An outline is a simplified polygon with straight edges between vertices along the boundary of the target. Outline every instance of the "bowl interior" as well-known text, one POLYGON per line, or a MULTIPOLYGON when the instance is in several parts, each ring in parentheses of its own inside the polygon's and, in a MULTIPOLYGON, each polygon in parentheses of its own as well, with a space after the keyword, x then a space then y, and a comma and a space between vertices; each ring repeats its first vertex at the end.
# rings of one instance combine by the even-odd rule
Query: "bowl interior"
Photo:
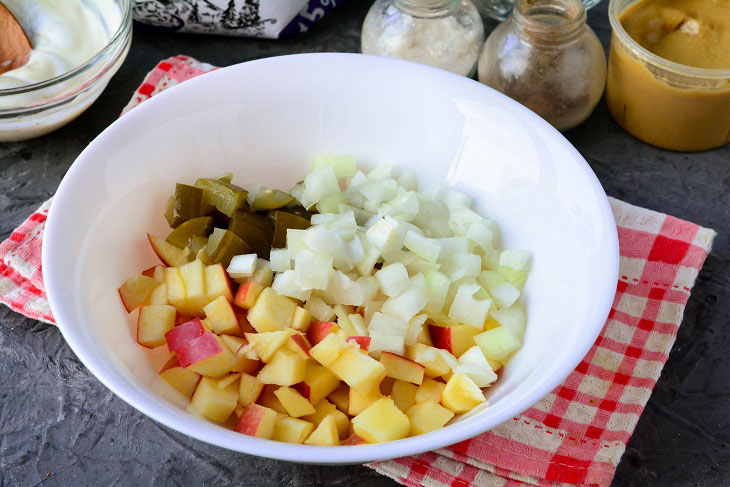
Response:
POLYGON ((53 312, 69 344, 90 370, 118 395, 149 416, 184 433, 233 450, 287 460, 317 463, 365 462, 406 455, 455 443, 499 424, 529 407, 562 381, 587 352, 605 321, 615 290, 618 256, 615 224, 605 194, 584 160, 559 133, 531 112, 498 93, 466 78, 412 63, 359 55, 319 54, 266 59, 219 70, 170 89, 128 113, 97 138, 76 161, 59 188, 47 224, 43 260, 46 288, 53 312), (354 154, 365 168, 385 161, 417 171, 422 189, 435 184, 451 184, 474 197, 478 211, 500 223, 504 248, 532 250, 533 268, 524 293, 529 319, 524 346, 506 367, 499 382, 489 390, 489 406, 440 431, 388 444, 337 448, 281 444, 236 434, 185 411, 182 400, 157 376, 167 349, 147 350, 135 343, 135 313, 129 318, 118 300, 117 287, 138 271, 158 263, 144 237, 148 231, 164 237, 169 230, 162 215, 165 201, 176 183, 233 171, 237 183, 260 182, 287 190, 306 173, 311 155, 323 151, 354 154))

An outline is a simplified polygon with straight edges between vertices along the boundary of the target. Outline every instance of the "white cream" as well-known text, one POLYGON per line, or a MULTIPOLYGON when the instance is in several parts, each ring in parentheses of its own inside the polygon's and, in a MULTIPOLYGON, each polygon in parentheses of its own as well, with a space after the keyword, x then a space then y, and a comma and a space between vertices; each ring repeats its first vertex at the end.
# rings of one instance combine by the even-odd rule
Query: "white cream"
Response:
MULTIPOLYGON (((25 31, 33 48, 28 63, 21 67, 4 73, 0 75, 0 90, 24 86, 44 81, 63 74, 85 63, 102 50, 108 43, 121 24, 123 14, 114 0, 3 0, 4 4, 15 16, 25 31)), ((39 94, 28 93, 22 96, 30 103, 39 101, 39 94)))

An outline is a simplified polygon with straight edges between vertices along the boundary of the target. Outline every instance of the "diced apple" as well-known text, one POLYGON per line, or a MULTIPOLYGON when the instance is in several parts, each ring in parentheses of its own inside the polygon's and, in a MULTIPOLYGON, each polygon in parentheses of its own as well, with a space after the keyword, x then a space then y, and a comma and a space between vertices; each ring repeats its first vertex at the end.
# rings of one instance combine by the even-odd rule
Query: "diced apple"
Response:
POLYGON ((219 296, 218 298, 204 306, 203 310, 206 316, 204 321, 214 333, 240 336, 242 335, 238 319, 236 316, 233 308, 225 296, 219 296))
POLYGON ((165 266, 159 265, 147 269, 141 274, 153 278, 158 284, 164 281, 165 275, 165 266))
POLYGON ((263 390, 264 386, 255 376, 244 373, 241 376, 239 386, 239 394, 238 403, 243 406, 257 402, 263 390))
POLYGON ((172 267, 165 268, 165 280, 168 303, 174 306, 183 314, 187 314, 183 310, 185 303, 186 292, 183 279, 178 268, 172 267))
POLYGON ((172 356, 168 362, 163 367, 159 374, 165 381, 182 394, 189 399, 195 390, 201 376, 197 373, 182 367, 179 362, 176 356, 172 356))
POLYGON ((256 404, 249 404, 244 408, 235 428, 237 432, 247 435, 266 439, 270 439, 274 436, 275 424, 277 421, 277 412, 272 409, 256 404))
POLYGON ((426 378, 419 387, 415 395, 415 402, 418 403, 430 401, 440 402, 445 384, 442 382, 426 378))
MULTIPOLYGON (((167 295, 166 284, 164 281, 156 285, 149 297, 149 305, 160 305, 169 304, 167 300, 167 295)), ((164 275, 164 268, 160 267, 163 271, 164 275)))
POLYGON ((166 333, 173 329, 175 320, 176 312, 175 307, 168 305, 153 305, 151 306, 143 306, 140 310, 137 323, 137 340, 139 344, 148 348, 155 348, 166 344, 165 337, 166 333))
POLYGON ((290 386, 301 382, 305 377, 306 367, 307 361, 298 356, 296 353, 284 348, 280 348, 273 356, 270 362, 262 368, 258 375, 259 380, 265 384, 274 384, 282 386, 290 386))
POLYGON ((173 245, 166 241, 148 233, 147 236, 151 246, 154 252, 162 262, 164 265, 171 267, 178 267, 183 265, 189 261, 185 256, 183 250, 173 245))
POLYGON ((466 325, 446 326, 434 324, 429 324, 428 326, 433 345, 437 348, 447 350, 455 356, 459 356, 475 344, 473 337, 482 332, 481 330, 471 326, 466 325))
POLYGON ((384 366, 386 371, 386 375, 395 379, 413 383, 419 386, 422 382, 424 377, 425 368, 424 366, 402 356, 388 352, 381 352, 380 361, 384 366))
POLYGON ((379 389, 375 388, 367 395, 359 394, 355 389, 351 388, 349 389, 348 408, 347 413, 351 416, 355 416, 359 414, 374 402, 383 397, 379 389))
POLYGON ((305 333, 307 332, 312 321, 312 316, 307 310, 300 306, 297 306, 292 319, 291 328, 298 331, 305 333))
POLYGON ((411 426, 408 417, 397 407, 392 399, 387 397, 383 397, 372 404, 351 420, 356 434, 370 443, 374 443, 392 441, 404 438, 409 434, 411 426))
POLYGON ((222 377, 231 371, 236 362, 236 357, 221 340, 220 338, 211 332, 205 332, 204 334, 187 342, 176 350, 176 354, 182 366, 205 376, 213 378, 218 378, 222 377))
POLYGON ((450 378, 442 392, 441 399, 443 406, 456 413, 463 413, 469 411, 479 404, 485 401, 484 395, 477 385, 466 374, 456 373, 450 378))
POLYGON ((223 389, 227 387, 235 382, 237 387, 236 388, 238 391, 238 382, 242 374, 239 372, 233 372, 217 380, 217 386, 219 389, 223 389))
POLYGON ((406 411, 406 413, 411 423, 410 435, 416 435, 423 434, 443 428, 446 423, 454 416, 453 412, 445 408, 436 402, 432 401, 419 403, 414 405, 406 411))
POLYGON ((315 414, 304 416, 302 419, 312 422, 318 426, 327 416, 331 415, 334 417, 340 437, 345 437, 348 433, 350 426, 350 421, 346 414, 336 408, 336 406, 327 400, 325 399, 318 402, 315 406, 315 414))
POLYGON ((305 376, 303 381, 293 387, 314 405, 326 397, 336 389, 340 382, 338 378, 323 366, 313 363, 307 363, 306 368, 305 376))
POLYGON ((296 390, 289 387, 282 387, 273 392, 277 397, 290 416, 297 418, 315 413, 315 410, 309 400, 303 396, 296 390))
POLYGON ((336 323, 332 322, 313 321, 311 322, 307 331, 307 337, 310 343, 315 346, 330 334, 335 333, 339 328, 336 323))
POLYGON ((450 367, 437 348, 432 347, 419 343, 414 344, 414 345, 407 347, 406 354, 407 358, 424 366, 425 368, 425 375, 429 377, 437 377, 445 374, 450 371, 450 367))
POLYGON ((280 295, 270 288, 265 288, 261 293, 255 303, 250 309, 248 313, 248 319, 252 326, 259 332, 266 332, 287 329, 292 322, 294 312, 297 306, 295 302, 286 297, 280 295))
POLYGON ((347 348, 340 338, 334 334, 330 334, 310 349, 309 353, 311 357, 323 365, 329 366, 336 361, 345 350, 347 348))
POLYGON ((423 326, 421 331, 418 335, 415 342, 420 343, 429 346, 434 346, 432 339, 427 327, 423 326))
POLYGON ((255 303, 264 288, 254 281, 247 281, 239 286, 234 298, 233 303, 237 306, 244 309, 249 309, 254 306, 255 303))
POLYGON ((206 332, 199 318, 195 318, 176 326, 165 334, 165 338, 168 348, 171 352, 176 352, 186 344, 191 341, 201 336, 206 332))
POLYGON ((376 389, 386 374, 385 367, 381 363, 369 356, 361 352, 356 348, 347 348, 338 359, 329 365, 330 370, 349 385, 363 395, 369 394, 371 390, 376 389))
POLYGON ((210 302, 222 296, 226 298, 229 302, 233 302, 233 295, 231 282, 229 277, 225 270, 221 264, 215 264, 205 266, 205 287, 207 295, 207 301, 210 302))
POLYGON ((351 446, 363 444, 367 444, 367 442, 362 438, 356 434, 352 433, 354 434, 351 435, 346 439, 340 443, 340 445, 347 446, 351 446))
POLYGON ((218 386, 219 380, 213 379, 209 377, 202 377, 196 388, 190 401, 193 408, 202 415, 207 418, 220 423, 224 423, 228 418, 236 407, 238 398, 238 383, 234 381, 222 388, 218 386))
POLYGON ((141 306, 147 301, 157 284, 152 277, 145 276, 140 274, 130 279, 121 286, 118 291, 122 302, 128 313, 141 306))
MULTIPOLYGON (((391 396, 397 406, 401 411, 405 412, 416 402, 415 398, 419 387, 411 383, 398 380, 393 385, 391 396)), ((426 379, 427 381, 432 379, 426 379)), ((438 397, 440 401, 440 395, 438 397)))
POLYGON ((306 360, 306 359, 310 358, 309 351, 311 347, 306 337, 300 334, 294 333, 290 337, 286 344, 287 348, 297 353, 301 357, 306 360))
POLYGON ((349 408, 349 387, 345 383, 339 382, 339 386, 330 394, 327 396, 330 401, 342 412, 347 413, 349 408))
POLYGON ((260 333, 249 333, 245 334, 245 337, 248 342, 253 348, 258 356, 261 360, 268 363, 272 358, 275 352, 283 346, 284 346, 289 339, 291 331, 286 330, 279 331, 276 331, 260 333))
POLYGON ((339 444, 339 436, 334 415, 327 415, 305 441, 304 443, 309 445, 326 446, 335 446, 339 444))
POLYGON ((313 430, 314 426, 311 422, 305 421, 301 419, 289 417, 285 417, 280 419, 276 422, 272 439, 276 441, 298 444, 303 443, 313 430))
POLYGON ((227 335, 220 335, 220 337, 223 342, 236 357, 236 362, 232 369, 233 372, 251 373, 257 370, 261 364, 259 360, 250 358, 245 353, 238 354, 238 352, 243 346, 247 345, 245 339, 237 336, 227 335))
POLYGON ((205 267, 202 262, 197 259, 180 267, 179 269, 185 288, 185 300, 183 306, 178 308, 180 311, 193 316, 202 316, 203 312, 203 308, 208 302, 205 284, 205 267))
POLYGON ((371 337, 367 336, 349 336, 345 341, 351 341, 357 343, 360 348, 365 351, 368 351, 371 340, 371 337))
POLYGON ((286 415, 286 410, 281 403, 278 398, 274 393, 278 386, 270 385, 265 385, 263 390, 256 403, 274 410, 280 414, 286 415))

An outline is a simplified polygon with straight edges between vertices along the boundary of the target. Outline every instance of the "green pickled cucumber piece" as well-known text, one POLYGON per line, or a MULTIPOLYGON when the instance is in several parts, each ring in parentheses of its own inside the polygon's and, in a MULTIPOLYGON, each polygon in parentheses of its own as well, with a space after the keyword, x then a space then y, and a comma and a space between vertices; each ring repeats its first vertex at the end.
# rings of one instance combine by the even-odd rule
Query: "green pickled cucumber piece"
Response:
POLYGON ((207 237, 213 226, 213 218, 209 216, 199 217, 190 219, 182 223, 178 226, 167 236, 166 240, 170 243, 180 248, 185 248, 190 242, 191 237, 195 235, 196 236, 207 237))
POLYGON ((274 214, 274 225, 273 248, 282 248, 286 247, 286 241, 287 231, 289 228, 298 229, 306 229, 311 226, 310 221, 292 213, 284 211, 276 211, 274 214))
POLYGON ((295 198, 291 195, 282 191, 275 189, 261 186, 258 190, 253 201, 252 208, 258 210, 262 209, 265 210, 270 210, 280 208, 293 202, 295 198))
POLYGON ((207 246, 208 240, 207 236, 192 235, 187 246, 191 251, 197 255, 199 251, 203 249, 207 246))
POLYGON ((204 194, 203 201, 214 207, 219 211, 229 217, 237 210, 244 209, 247 205, 247 191, 235 185, 221 180, 202 178, 196 181, 195 186, 201 189, 204 194))
POLYGON ((231 218, 228 229, 242 239, 260 258, 267 259, 269 258, 274 232, 274 223, 269 219, 264 216, 255 213, 243 211, 236 211, 231 218))
POLYGON ((199 188, 185 184, 177 183, 175 189, 173 205, 171 215, 166 211, 166 216, 171 227, 175 228, 184 222, 203 215, 201 208, 203 197, 203 191, 199 188))
POLYGON ((214 263, 219 263, 226 267, 228 266, 232 258, 237 255, 252 253, 252 249, 241 239, 231 231, 219 228, 214 228, 213 232, 210 236, 205 249, 204 249, 214 263))

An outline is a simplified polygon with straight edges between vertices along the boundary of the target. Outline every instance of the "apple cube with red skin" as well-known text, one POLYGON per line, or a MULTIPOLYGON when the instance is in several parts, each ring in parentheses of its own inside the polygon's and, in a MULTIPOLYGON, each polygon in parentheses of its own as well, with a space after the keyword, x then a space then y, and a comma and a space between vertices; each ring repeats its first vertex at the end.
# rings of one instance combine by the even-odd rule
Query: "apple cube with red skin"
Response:
POLYGON ((385 351, 381 353, 380 361, 385 367, 386 371, 386 375, 395 379, 413 383, 419 386, 423 381, 425 369, 423 365, 419 364, 400 355, 385 351))
POLYGON ((274 434, 275 425, 277 420, 277 412, 272 409, 256 404, 249 404, 244 408, 235 428, 237 432, 247 435, 267 439, 271 439, 274 434))
POLYGON ((315 410, 309 400, 308 400, 295 389, 288 387, 282 387, 273 392, 291 417, 299 418, 298 417, 314 414, 315 410))
POLYGON ((192 371, 181 366, 176 356, 172 356, 168 362, 163 367, 159 374, 166 382, 186 397, 190 398, 195 390, 198 383, 201 377, 198 373, 192 371))
POLYGON ((331 363, 328 367, 336 376, 340 378, 362 395, 368 395, 373 389, 377 389, 380 383, 386 374, 386 370, 382 363, 365 354, 360 352, 359 348, 347 348, 338 359, 331 363))
POLYGON ((244 373, 241 376, 239 384, 239 397, 238 401, 240 405, 245 406, 249 404, 257 402, 264 388, 264 384, 259 381, 255 376, 244 373))
POLYGON ((351 388, 349 390, 348 411, 347 411, 350 416, 355 416, 359 414, 372 404, 383 396, 378 388, 374 388, 369 394, 365 395, 360 394, 355 389, 351 388))
POLYGON ((182 306, 175 306, 182 312, 194 316, 200 316, 204 315, 203 308, 208 302, 205 284, 205 267, 200 260, 195 260, 178 268, 184 284, 185 290, 185 298, 182 306))
POLYGON ((441 399, 441 404, 455 413, 463 413, 469 411, 485 400, 483 393, 479 388, 467 374, 459 373, 452 375, 442 392, 441 399))
POLYGON ((337 324, 333 322, 314 321, 311 322, 307 331, 307 337, 312 346, 315 346, 325 338, 328 334, 335 333, 339 328, 337 324))
POLYGON ((445 383, 428 378, 427 377, 420 386, 419 386, 415 396, 415 402, 419 403, 428 401, 441 402, 441 395, 445 387, 445 383))
POLYGON ((310 313, 305 309, 300 306, 297 306, 294 313, 291 325, 291 328, 298 331, 306 333, 312 321, 312 317, 310 313))
POLYGON ((232 302, 237 306, 244 309, 249 309, 254 306, 255 303, 264 288, 254 281, 247 281, 239 286, 232 302))
POLYGON ((310 422, 301 419, 289 417, 285 417, 278 420, 275 425, 274 433, 272 439, 278 441, 296 444, 302 444, 314 429, 314 425, 310 422))
POLYGON ((157 284, 152 277, 145 276, 140 274, 132 278, 123 284, 118 290, 122 302, 128 313, 141 306, 147 301, 157 284))
POLYGON ((354 433, 351 435, 346 439, 340 443, 340 445, 345 446, 351 446, 363 444, 367 444, 367 443, 364 439, 357 435, 357 434, 354 433))
POLYGON ((186 301, 186 295, 185 284, 178 268, 172 267, 165 268, 165 279, 167 298, 168 303, 176 307, 180 313, 190 316, 190 314, 183 311, 186 301))
POLYGON ((336 406, 327 400, 323 399, 315 405, 315 413, 310 415, 304 416, 302 419, 306 420, 318 425, 328 416, 334 416, 338 431, 340 437, 345 437, 348 433, 350 426, 350 421, 346 414, 336 408, 336 406))
POLYGON ((281 331, 276 331, 260 333, 249 333, 245 334, 245 338, 252 347, 260 359, 265 362, 270 362, 275 352, 286 344, 289 339, 291 332, 288 330, 279 330, 281 331))
POLYGON ((265 332, 288 329, 292 321, 297 304, 292 300, 279 294, 271 288, 265 288, 260 294, 255 303, 249 310, 248 315, 248 319, 252 326, 259 332, 265 332))
POLYGON ((291 386, 303 381, 306 371, 307 360, 303 359, 295 353, 285 348, 280 348, 273 356, 270 362, 262 368, 258 375, 259 380, 265 384, 274 384, 282 386, 291 386))
POLYGON ((176 352, 186 344, 191 341, 201 336, 206 332, 199 318, 195 318, 176 326, 165 334, 165 338, 169 349, 172 352, 176 352))
POLYGON ((213 379, 209 377, 202 377, 196 388, 190 401, 193 408, 203 416, 219 423, 224 423, 228 418, 236 407, 238 399, 238 384, 234 381, 229 383, 223 387, 219 387, 219 382, 226 379, 213 379))
POLYGON ((338 387, 330 394, 327 396, 328 400, 335 404, 335 405, 341 412, 347 413, 349 409, 349 392, 350 388, 345 384, 340 382, 338 387))
POLYGON ((205 321, 214 333, 231 335, 242 336, 241 330, 238 319, 228 299, 223 296, 220 296, 206 305, 202 308, 206 316, 205 321))
POLYGON ((311 347, 306 337, 297 333, 291 335, 289 340, 287 343, 287 348, 297 353, 301 357, 306 360, 306 359, 310 358, 309 351, 311 347))
POLYGON ((222 296, 226 298, 229 302, 233 301, 232 285, 229 277, 223 266, 219 264, 205 266, 205 287, 207 295, 207 301, 210 302, 222 296))
POLYGON ((182 366, 188 368, 205 376, 213 378, 218 378, 222 377, 230 372, 236 363, 236 357, 221 340, 220 338, 211 332, 205 332, 204 334, 187 342, 183 346, 176 350, 176 354, 182 366))
POLYGON ((339 444, 339 435, 334 415, 327 415, 305 441, 304 443, 309 445, 324 446, 335 446, 339 444))
POLYGON ((314 405, 326 397, 338 387, 340 380, 326 368, 323 366, 309 362, 306 366, 305 376, 303 381, 295 385, 294 388, 314 405))
POLYGON ((376 401, 363 411, 352 419, 353 428, 356 434, 370 443, 375 443, 392 441, 404 438, 409 434, 411 427, 410 421, 406 415, 397 407, 392 399, 387 397, 383 397, 376 401))
POLYGON ((369 346, 371 341, 371 337, 367 336, 349 336, 345 341, 351 341, 357 343, 362 350, 367 351, 369 350, 369 346))
POLYGON ((423 434, 443 428, 446 423, 453 418, 454 413, 448 409, 433 401, 419 403, 414 405, 405 412, 411 423, 411 428, 410 435, 416 435, 423 434))
MULTIPOLYGON (((397 380, 394 384, 390 395, 396 405, 401 411, 405 412, 416 403, 416 396, 419 386, 408 382, 397 380)), ((440 394, 439 394, 437 400, 440 400, 440 394)), ((425 380, 431 380, 430 378, 425 380)))
POLYGON ((153 251, 166 266, 173 267, 178 267, 186 264, 188 260, 183 250, 166 241, 148 233, 147 236, 153 251))
POLYGON ((165 337, 166 333, 174 328, 176 312, 175 308, 169 305, 155 305, 153 306, 143 306, 140 310, 137 323, 137 340, 139 344, 148 348, 154 348, 165 345, 165 337))
POLYGON ((468 325, 442 326, 444 325, 429 324, 428 326, 433 345, 437 348, 446 350, 455 356, 459 356, 474 345, 474 336, 484 331, 468 325))

